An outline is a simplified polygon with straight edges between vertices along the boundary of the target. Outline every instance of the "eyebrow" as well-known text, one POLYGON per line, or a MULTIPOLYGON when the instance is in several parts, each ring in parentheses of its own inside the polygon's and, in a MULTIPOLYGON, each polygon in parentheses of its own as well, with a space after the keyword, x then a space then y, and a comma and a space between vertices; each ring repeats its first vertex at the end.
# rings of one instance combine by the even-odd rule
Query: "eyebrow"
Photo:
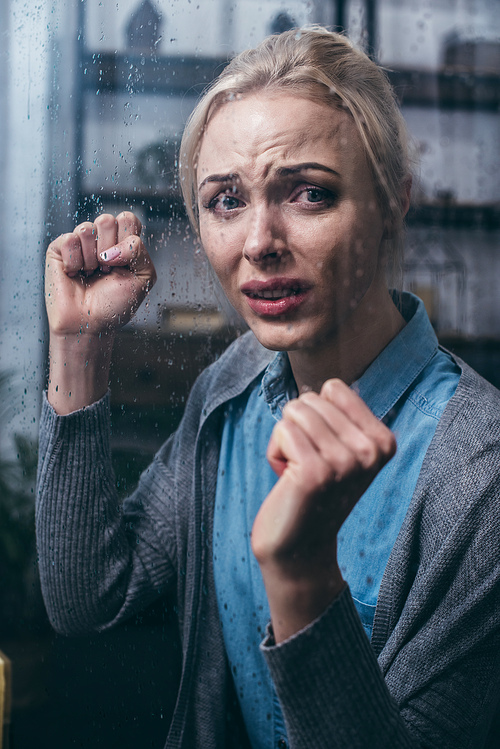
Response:
POLYGON ((198 192, 206 183, 232 183, 239 180, 239 173, 230 173, 228 174, 217 174, 211 175, 207 177, 202 181, 198 187, 198 192))
POLYGON ((340 177, 340 175, 337 171, 317 162, 306 162, 288 167, 279 167, 276 172, 278 176, 283 177, 289 176, 303 171, 312 170, 317 170, 326 172, 340 177))
MULTIPOLYGON (((276 170, 277 177, 285 177, 305 171, 310 170, 317 170, 332 174, 339 177, 341 176, 337 171, 317 162, 306 162, 286 167, 281 167, 276 170)), ((228 174, 216 174, 208 176, 201 182, 198 188, 198 192, 206 183, 233 183, 241 178, 238 173, 230 173, 228 174)))

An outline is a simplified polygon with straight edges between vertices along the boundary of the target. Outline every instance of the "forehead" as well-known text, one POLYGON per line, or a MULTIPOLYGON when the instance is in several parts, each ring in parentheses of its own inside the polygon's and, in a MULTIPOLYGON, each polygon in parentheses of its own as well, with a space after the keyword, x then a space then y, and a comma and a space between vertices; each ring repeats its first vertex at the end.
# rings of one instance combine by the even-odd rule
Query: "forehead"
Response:
POLYGON ((199 183, 213 172, 228 173, 233 171, 266 175, 271 168, 288 162, 325 161, 334 161, 339 167, 342 162, 365 162, 363 147, 352 119, 346 111, 334 106, 285 93, 266 93, 260 92, 226 102, 211 117, 202 140, 199 154, 197 175, 199 183))

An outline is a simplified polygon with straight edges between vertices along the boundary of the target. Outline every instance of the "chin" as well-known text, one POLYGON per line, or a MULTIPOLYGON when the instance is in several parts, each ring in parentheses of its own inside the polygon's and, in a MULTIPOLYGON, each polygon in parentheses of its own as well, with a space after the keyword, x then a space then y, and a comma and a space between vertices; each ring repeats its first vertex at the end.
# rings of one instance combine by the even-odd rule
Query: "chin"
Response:
POLYGON ((274 326, 273 330, 265 329, 260 325, 249 326, 260 344, 271 351, 290 351, 302 349, 310 346, 312 341, 312 336, 297 330, 292 330, 293 323, 282 323, 280 326, 274 326))

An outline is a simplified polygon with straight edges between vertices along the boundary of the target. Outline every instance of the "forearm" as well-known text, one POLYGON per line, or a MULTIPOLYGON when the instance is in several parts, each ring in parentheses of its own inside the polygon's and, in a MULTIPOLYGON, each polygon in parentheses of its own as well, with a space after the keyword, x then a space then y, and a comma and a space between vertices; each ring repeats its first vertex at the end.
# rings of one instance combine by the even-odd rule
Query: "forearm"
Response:
MULTIPOLYGON (((484 613, 477 609, 473 618, 474 635, 481 641, 474 644, 466 634, 471 625, 457 610, 458 620, 451 618, 437 629, 431 619, 423 621, 421 630, 415 622, 412 637, 395 647, 405 625, 400 622, 399 633, 391 636, 378 661, 359 620, 351 595, 347 587, 322 615, 310 625, 280 644, 276 644, 271 632, 261 647, 266 660, 283 710, 291 749, 314 749, 319 746, 341 749, 464 749, 483 746, 498 696, 500 655, 498 628, 492 615, 485 622, 484 613), (456 626, 464 642, 457 642, 456 626)), ((470 597, 476 605, 477 592, 470 592, 470 597)))
MULTIPOLYGON (((92 409, 59 419, 46 402, 42 413, 37 498, 37 537, 41 582, 49 617, 57 630, 70 634, 94 628, 114 615, 103 596, 104 580, 108 582, 110 565, 106 565, 106 556, 117 556, 117 551, 110 548, 117 543, 116 528, 118 509, 109 452, 107 404, 99 404, 92 409)), ((113 573, 118 570, 113 564, 113 573)))
MULTIPOLYGON (((110 456, 108 403, 106 399, 89 408, 61 418, 45 403, 42 415, 37 496, 37 539, 41 584, 49 617, 55 629, 66 634, 77 634, 108 627, 150 603, 174 576, 165 551, 166 543, 154 545, 154 521, 144 514, 142 518, 136 515, 132 535, 129 519, 122 511, 116 492, 110 456)), ((143 508, 145 495, 153 496, 147 487, 137 499, 137 507, 143 508)))
POLYGON ((302 567, 297 570, 287 569, 287 565, 279 565, 274 561, 270 560, 260 565, 268 599, 275 642, 279 643, 287 639, 310 624, 321 615, 342 591, 345 586, 336 558, 325 560, 313 570, 307 570, 302 567))
POLYGON ((98 401, 105 395, 108 389, 110 363, 115 334, 111 333, 96 335, 83 334, 76 336, 51 335, 49 350, 49 360, 50 364, 47 397, 54 410, 61 415, 66 415, 98 401))

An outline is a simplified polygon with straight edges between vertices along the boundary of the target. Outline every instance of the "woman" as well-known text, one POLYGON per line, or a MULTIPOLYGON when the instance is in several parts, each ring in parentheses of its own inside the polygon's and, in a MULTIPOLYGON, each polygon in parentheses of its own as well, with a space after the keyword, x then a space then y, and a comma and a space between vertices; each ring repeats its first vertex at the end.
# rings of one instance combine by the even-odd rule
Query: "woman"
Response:
POLYGON ((50 332, 50 376, 42 419, 38 506, 38 538, 44 596, 54 627, 68 633, 107 628, 164 594, 175 598, 183 647, 182 678, 166 747, 278 746, 303 747, 483 747, 497 700, 499 672, 498 440, 500 429, 498 393, 461 362, 440 349, 422 305, 414 296, 388 294, 387 271, 397 265, 411 182, 403 123, 383 73, 343 37, 318 28, 274 36, 234 60, 202 99, 189 122, 181 146, 181 181, 189 215, 228 298, 253 331, 239 339, 195 384, 180 427, 160 451, 120 513, 110 466, 107 406, 108 371, 114 331, 130 317, 154 281, 154 268, 140 237, 140 222, 131 214, 103 215, 54 241, 47 252, 46 295, 50 332))

